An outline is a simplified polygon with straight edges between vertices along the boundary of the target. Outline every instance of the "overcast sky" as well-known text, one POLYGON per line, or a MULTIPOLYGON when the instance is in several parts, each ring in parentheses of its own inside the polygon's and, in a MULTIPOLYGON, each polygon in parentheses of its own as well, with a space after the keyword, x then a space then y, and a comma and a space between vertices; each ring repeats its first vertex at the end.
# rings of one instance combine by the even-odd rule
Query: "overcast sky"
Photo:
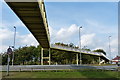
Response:
MULTIPOLYGON (((107 56, 111 56, 109 54, 108 40, 108 36, 112 36, 111 39, 111 52, 113 57, 115 57, 118 53, 118 39, 117 41, 118 37, 118 20, 118 3, 116 2, 49 2, 45 3, 47 18, 48 22, 50 31, 51 43, 59 42, 68 43, 66 44, 73 43, 78 46, 79 40, 78 35, 78 29, 81 25, 83 27, 81 31, 82 47, 85 46, 86 46, 92 50, 97 49, 103 49, 107 52, 107 56)), ((38 43, 32 35, 24 25, 9 7, 4 3, 2 3, 2 24, 0 24, 0 38, 2 41, 2 52, 7 51, 5 50, 9 47, 7 46, 13 45, 13 40, 14 30, 13 26, 16 26, 17 28, 16 43, 16 48, 24 46, 37 45, 38 45, 38 43)))

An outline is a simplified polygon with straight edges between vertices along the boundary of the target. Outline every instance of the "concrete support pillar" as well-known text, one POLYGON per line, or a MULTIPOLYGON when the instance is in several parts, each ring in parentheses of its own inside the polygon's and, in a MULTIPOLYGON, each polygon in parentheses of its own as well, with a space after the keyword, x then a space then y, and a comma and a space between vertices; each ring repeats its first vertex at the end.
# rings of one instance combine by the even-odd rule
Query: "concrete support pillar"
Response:
POLYGON ((80 53, 80 65, 82 65, 82 53, 80 53))
POLYGON ((44 59, 48 59, 49 61, 49 66, 51 63, 51 56, 50 47, 49 49, 45 48, 43 48, 45 49, 41 48, 41 65, 44 65, 44 61, 43 63, 44 59), (49 57, 44 57, 44 50, 48 50, 49 51, 48 56, 49 57))
POLYGON ((106 61, 104 59, 104 64, 106 64, 106 61))
POLYGON ((43 65, 43 48, 41 48, 41 65, 43 65))
POLYGON ((99 56, 99 58, 99 64, 100 66, 100 62, 101 60, 99 56))
POLYGON ((51 56, 50 47, 49 50, 49 65, 51 65, 51 56))
POLYGON ((78 66, 78 54, 76 54, 76 62, 78 66))

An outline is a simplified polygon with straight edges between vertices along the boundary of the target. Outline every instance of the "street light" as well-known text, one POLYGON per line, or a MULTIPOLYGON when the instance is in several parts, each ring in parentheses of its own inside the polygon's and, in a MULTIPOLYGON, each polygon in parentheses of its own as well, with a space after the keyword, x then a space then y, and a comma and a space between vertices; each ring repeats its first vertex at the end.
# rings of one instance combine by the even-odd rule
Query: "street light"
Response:
POLYGON ((111 36, 107 37, 109 38, 109 53, 110 51, 109 55, 110 53, 110 59, 111 57, 111 51, 110 40, 111 36))
POLYGON ((16 31, 16 27, 14 26, 15 31, 14 32, 14 40, 13 47, 14 45, 13 50, 12 61, 12 67, 14 64, 14 53, 15 47, 15 43, 16 31))
POLYGON ((82 64, 81 55, 81 30, 82 26, 80 27, 79 28, 79 41, 80 53, 80 66, 82 64))

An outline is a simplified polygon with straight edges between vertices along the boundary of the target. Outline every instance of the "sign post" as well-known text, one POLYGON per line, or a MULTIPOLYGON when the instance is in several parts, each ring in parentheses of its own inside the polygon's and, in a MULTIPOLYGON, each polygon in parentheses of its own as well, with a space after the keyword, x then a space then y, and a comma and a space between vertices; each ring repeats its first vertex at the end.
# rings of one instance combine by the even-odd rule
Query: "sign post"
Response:
POLYGON ((9 66, 10 58, 8 53, 8 57, 7 66, 7 76, 9 76, 9 66))
POLYGON ((10 59, 9 55, 12 54, 12 50, 9 45, 9 48, 7 50, 8 59, 7 64, 7 76, 9 76, 9 65, 10 59))

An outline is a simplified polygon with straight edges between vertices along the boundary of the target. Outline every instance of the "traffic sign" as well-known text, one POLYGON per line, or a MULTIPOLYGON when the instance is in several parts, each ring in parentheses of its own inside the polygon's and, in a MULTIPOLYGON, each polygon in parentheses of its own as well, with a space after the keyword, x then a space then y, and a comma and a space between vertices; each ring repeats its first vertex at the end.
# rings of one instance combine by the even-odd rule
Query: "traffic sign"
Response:
POLYGON ((7 50, 7 54, 12 54, 12 49, 9 47, 7 50))

